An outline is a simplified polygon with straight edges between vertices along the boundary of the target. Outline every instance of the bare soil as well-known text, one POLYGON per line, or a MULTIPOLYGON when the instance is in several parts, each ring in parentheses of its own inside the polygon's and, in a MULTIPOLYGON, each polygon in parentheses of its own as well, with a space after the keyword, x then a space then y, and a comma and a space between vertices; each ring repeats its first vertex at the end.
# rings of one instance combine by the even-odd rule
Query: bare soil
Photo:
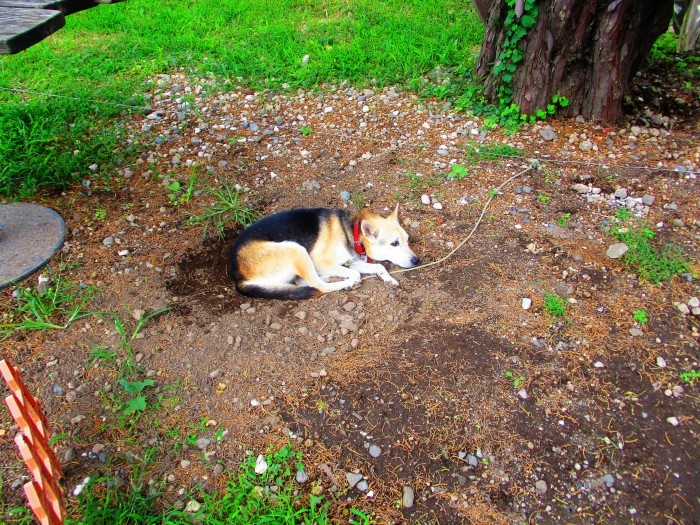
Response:
MULTIPOLYGON (((557 138, 546 142, 534 126, 513 135, 479 130, 479 119, 449 112, 442 103, 387 89, 371 93, 345 86, 322 86, 317 92, 282 95, 241 90, 207 96, 208 82, 172 75, 153 80, 153 115, 129 116, 129 140, 143 143, 144 155, 112 180, 37 199, 63 213, 71 233, 60 260, 68 264, 63 277, 101 289, 91 308, 117 313, 131 331, 139 312, 170 308, 146 324, 132 342, 134 360, 155 383, 146 412, 132 425, 115 411, 126 361, 112 316, 87 317, 60 332, 17 333, 0 347, 39 399, 50 420, 69 493, 81 479, 101 473, 127 480, 148 449, 158 452, 144 467, 148 479, 164 481, 162 505, 172 505, 220 487, 248 452, 258 454, 291 441, 303 454, 311 485, 327 496, 339 523, 349 505, 370 511, 376 523, 700 523, 698 387, 681 381, 680 372, 698 369, 698 317, 681 313, 675 305, 698 296, 697 266, 700 204, 697 179, 700 162, 697 92, 671 77, 658 105, 642 101, 660 72, 641 77, 630 119, 616 127, 570 120, 550 123, 557 138), (468 235, 486 205, 489 190, 529 166, 531 157, 542 163, 501 190, 470 241, 441 265, 396 275, 401 285, 395 289, 372 277, 356 289, 302 302, 251 300, 237 294, 226 274, 227 253, 238 231, 232 226, 220 240, 184 223, 213 203, 206 191, 187 202, 172 202, 164 178, 186 183, 196 161, 199 190, 236 182, 249 206, 263 214, 301 206, 353 207, 360 204, 386 214, 398 199, 413 249, 425 262, 440 259, 468 235), (688 274, 657 286, 641 281, 620 261, 606 257, 616 210, 627 203, 657 231, 657 242, 678 245, 692 264, 688 274), (508 144, 523 151, 525 158, 488 158, 468 152, 508 144), (544 310, 544 293, 556 293, 567 300, 567 318, 554 318, 544 310), (348 486, 346 473, 360 472, 369 486, 363 491, 348 486), (468 169, 467 177, 446 181, 452 159, 468 169), (612 196, 621 187, 633 198, 655 196, 653 206, 612 196), (405 485, 416 493, 411 509, 401 505, 405 485), (191 435, 213 439, 203 451, 187 439, 191 435), (647 311, 649 323, 634 322, 635 310, 647 311), (570 189, 575 182, 591 186, 584 195, 570 189), (371 444, 382 448, 378 458, 368 454, 371 444), (117 353, 113 359, 99 357, 97 350, 117 353), (523 310, 522 298, 532 298, 532 308, 523 310), (190 99, 196 111, 182 111, 190 99), (595 149, 582 151, 584 140, 595 149)), ((11 442, 16 429, 6 416, 0 424, 4 500, 21 505, 21 490, 14 481, 27 474, 11 442)), ((6 312, 14 300, 7 290, 0 305, 6 312)))

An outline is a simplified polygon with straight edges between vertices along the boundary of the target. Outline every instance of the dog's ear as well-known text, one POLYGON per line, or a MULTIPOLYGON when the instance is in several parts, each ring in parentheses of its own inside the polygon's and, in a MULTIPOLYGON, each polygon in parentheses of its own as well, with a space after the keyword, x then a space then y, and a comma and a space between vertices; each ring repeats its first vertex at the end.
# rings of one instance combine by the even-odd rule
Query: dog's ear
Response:
POLYGON ((366 239, 372 242, 376 240, 377 235, 377 231, 375 227, 367 220, 363 220, 361 224, 361 230, 366 239))
POLYGON ((398 201, 394 210, 386 219, 395 220, 398 222, 398 216, 399 204, 398 201))

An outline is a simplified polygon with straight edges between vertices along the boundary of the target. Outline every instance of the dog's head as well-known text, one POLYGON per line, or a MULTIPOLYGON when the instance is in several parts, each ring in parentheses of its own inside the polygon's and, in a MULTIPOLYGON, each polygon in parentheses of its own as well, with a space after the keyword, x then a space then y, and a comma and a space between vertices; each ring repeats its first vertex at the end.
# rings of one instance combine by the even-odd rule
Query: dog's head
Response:
POLYGON ((398 222, 398 211, 399 205, 397 204, 395 210, 385 218, 370 212, 364 212, 360 217, 361 239, 368 257, 377 261, 388 261, 404 268, 414 267, 420 260, 410 248, 408 242, 408 235, 398 222))

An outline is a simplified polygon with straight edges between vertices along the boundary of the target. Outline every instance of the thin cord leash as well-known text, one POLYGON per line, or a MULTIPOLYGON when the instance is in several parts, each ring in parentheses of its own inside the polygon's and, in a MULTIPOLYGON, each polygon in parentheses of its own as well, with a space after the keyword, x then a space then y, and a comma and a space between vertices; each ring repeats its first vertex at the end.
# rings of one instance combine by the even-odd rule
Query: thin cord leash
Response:
MULTIPOLYGON (((388 274, 397 274, 426 268, 440 264, 451 257, 465 244, 469 241, 481 223, 490 204, 503 188, 515 179, 520 177, 535 168, 541 163, 537 160, 532 160, 530 165, 523 170, 512 176, 497 187, 489 192, 489 197, 485 204, 479 217, 469 234, 446 255, 437 260, 410 268, 405 268, 392 271, 388 274)), ((372 275, 361 278, 364 280, 375 276, 372 275)))

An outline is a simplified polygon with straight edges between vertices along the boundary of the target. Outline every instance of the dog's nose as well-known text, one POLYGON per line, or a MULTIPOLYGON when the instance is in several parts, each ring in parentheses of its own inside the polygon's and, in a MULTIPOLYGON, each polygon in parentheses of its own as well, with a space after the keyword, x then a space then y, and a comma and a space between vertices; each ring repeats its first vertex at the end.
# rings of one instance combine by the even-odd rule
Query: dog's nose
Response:
POLYGON ((416 266, 420 261, 420 259, 419 257, 414 255, 411 259, 410 261, 412 266, 416 266))

